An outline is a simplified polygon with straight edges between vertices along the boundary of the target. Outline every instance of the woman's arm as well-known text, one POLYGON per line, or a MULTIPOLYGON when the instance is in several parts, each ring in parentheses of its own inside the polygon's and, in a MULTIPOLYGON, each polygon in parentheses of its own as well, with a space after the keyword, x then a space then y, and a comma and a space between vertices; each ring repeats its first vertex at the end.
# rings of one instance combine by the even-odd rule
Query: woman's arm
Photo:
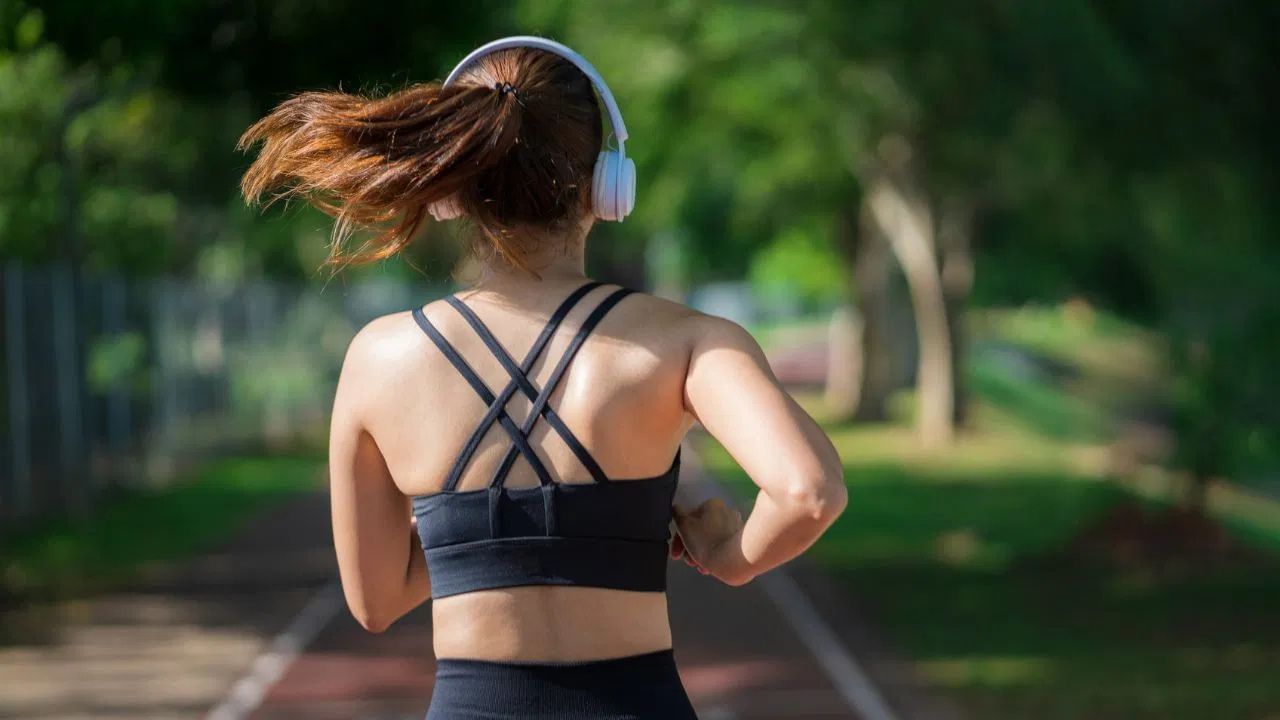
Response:
POLYGON ((759 488, 755 505, 745 523, 736 522, 732 511, 712 503, 691 513, 677 512, 683 543, 698 565, 727 584, 738 585, 801 554, 829 527, 847 504, 842 462, 826 434, 777 382, 757 342, 740 326, 722 318, 695 316, 690 362, 685 385, 685 407, 725 448, 759 488))
POLYGON ((364 420, 369 391, 375 381, 368 345, 375 341, 367 331, 359 334, 349 347, 338 384, 331 422, 329 455, 331 507, 334 542, 345 599, 353 615, 362 626, 372 632, 380 632, 431 595, 425 560, 417 539, 409 500, 395 485, 381 453, 364 420))

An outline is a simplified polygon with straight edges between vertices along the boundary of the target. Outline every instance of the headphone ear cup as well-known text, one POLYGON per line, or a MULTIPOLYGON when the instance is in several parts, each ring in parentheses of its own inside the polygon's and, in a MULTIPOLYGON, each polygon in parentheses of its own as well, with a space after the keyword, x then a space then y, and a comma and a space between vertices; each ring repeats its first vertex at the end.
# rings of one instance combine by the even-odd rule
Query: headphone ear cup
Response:
POLYGON ((592 193, 594 214, 602 220, 615 221, 622 221, 633 210, 635 199, 635 179, 636 174, 634 162, 617 150, 604 150, 599 153, 593 174, 593 186, 592 193))
POLYGON ((619 221, 630 215, 634 209, 636 196, 636 168, 633 160, 622 156, 620 165, 617 196, 619 204, 617 210, 619 221))
POLYGON ((445 221, 455 219, 462 216, 464 213, 463 209, 457 199, 456 195, 451 195, 443 199, 430 204, 427 209, 428 211, 436 221, 445 221))
POLYGON ((604 150, 598 154, 593 173, 592 188, 593 210, 596 217, 605 220, 613 220, 613 201, 616 172, 613 166, 616 159, 616 152, 604 150))

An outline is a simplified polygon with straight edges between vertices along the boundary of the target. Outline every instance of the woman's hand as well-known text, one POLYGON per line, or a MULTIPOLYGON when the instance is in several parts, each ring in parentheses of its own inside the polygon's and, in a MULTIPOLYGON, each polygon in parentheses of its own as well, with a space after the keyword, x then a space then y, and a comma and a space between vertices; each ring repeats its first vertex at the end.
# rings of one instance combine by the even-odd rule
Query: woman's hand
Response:
POLYGON ((685 547, 682 538, 677 532, 670 537, 669 550, 669 555, 672 560, 682 560, 688 565, 703 574, 707 574, 706 570, 694 560, 685 547))
POLYGON ((679 533, 672 538, 670 554, 673 559, 682 559, 701 573, 711 575, 729 584, 740 585, 750 578, 741 578, 740 568, 742 563, 734 560, 741 554, 733 551, 731 540, 737 537, 743 526, 743 519, 740 512, 727 506, 722 500, 713 497, 689 512, 673 504, 673 513, 679 533))

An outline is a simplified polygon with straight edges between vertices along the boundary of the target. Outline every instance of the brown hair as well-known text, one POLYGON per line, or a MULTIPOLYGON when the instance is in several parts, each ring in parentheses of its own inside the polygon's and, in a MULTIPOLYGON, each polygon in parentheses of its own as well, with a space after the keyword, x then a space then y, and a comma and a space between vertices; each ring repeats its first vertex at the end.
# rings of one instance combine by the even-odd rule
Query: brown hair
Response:
POLYGON ((502 257, 529 271, 524 259, 533 243, 580 220, 590 202, 592 169, 602 141, 600 110, 590 80, 569 61, 540 49, 515 48, 482 56, 445 89, 437 82, 415 85, 379 98, 336 92, 305 92, 286 100, 242 134, 237 149, 246 150, 261 141, 262 149, 241 180, 241 191, 249 203, 300 198, 336 218, 328 264, 370 263, 389 257, 406 248, 423 224, 429 204, 453 195, 477 230, 472 251, 502 257), (373 230, 373 235, 355 251, 345 248, 354 231, 373 230))

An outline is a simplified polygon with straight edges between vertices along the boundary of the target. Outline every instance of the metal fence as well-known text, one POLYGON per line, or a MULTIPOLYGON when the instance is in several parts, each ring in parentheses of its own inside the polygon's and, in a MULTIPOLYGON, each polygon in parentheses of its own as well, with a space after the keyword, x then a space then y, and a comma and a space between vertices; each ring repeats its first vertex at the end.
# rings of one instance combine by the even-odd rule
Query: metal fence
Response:
MULTIPOLYGON (((186 279, 134 279, 87 275, 70 266, 30 267, 9 263, 0 273, 0 534, 46 516, 87 514, 107 489, 164 482, 192 461, 237 447, 290 443, 324 431, 344 348, 359 327, 375 316, 405 309, 442 295, 448 288, 393 279, 353 281, 339 277, 323 286, 262 281, 230 285, 186 279)), ((799 317, 800 308, 755 296, 745 283, 724 283, 693 288, 679 298, 702 310, 746 323, 772 322, 799 317)))
POLYGON ((173 279, 135 280, 84 275, 67 266, 33 268, 10 264, 0 277, 3 409, 0 430, 0 533, 50 515, 88 513, 107 488, 162 482, 188 461, 242 444, 290 440, 323 428, 344 347, 359 326, 379 314, 406 309, 444 291, 395 281, 332 282, 324 288, 268 282, 232 285, 173 279))

